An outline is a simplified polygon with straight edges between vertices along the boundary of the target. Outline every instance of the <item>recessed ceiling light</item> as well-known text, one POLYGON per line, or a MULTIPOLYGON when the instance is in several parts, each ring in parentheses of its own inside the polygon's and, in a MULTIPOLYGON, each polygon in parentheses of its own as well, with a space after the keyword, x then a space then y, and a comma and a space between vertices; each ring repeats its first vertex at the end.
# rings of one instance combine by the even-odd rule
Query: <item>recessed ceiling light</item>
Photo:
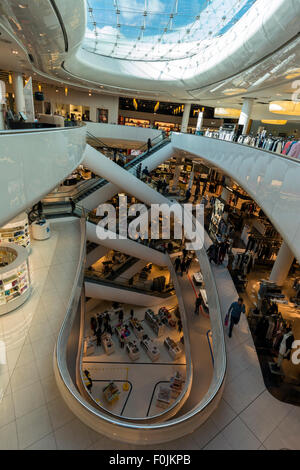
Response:
POLYGON ((18 53, 18 51, 16 50, 12 50, 12 54, 17 55, 18 53))

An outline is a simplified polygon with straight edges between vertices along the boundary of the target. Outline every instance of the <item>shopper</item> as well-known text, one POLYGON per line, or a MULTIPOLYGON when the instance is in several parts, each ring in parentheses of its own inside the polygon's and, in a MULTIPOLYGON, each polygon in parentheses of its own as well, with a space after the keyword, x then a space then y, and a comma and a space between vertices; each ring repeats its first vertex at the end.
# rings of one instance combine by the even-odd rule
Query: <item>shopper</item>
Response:
POLYGON ((189 200, 191 196, 191 190, 188 188, 186 192, 185 199, 185 201, 189 201, 189 200))
POLYGON ((149 153, 152 147, 151 140, 152 139, 148 138, 147 145, 147 152, 149 153))
POLYGON ((181 276, 183 276, 183 274, 186 270, 186 263, 184 259, 181 261, 180 270, 181 268, 181 276))
POLYGON ((165 194, 167 193, 167 190, 168 184, 165 178, 164 179, 162 182, 162 193, 165 194))
POLYGON ((136 169, 136 175, 139 180, 141 177, 142 164, 140 163, 139 163, 136 169))
POLYGON ((231 339, 232 335, 233 327, 239 323, 241 315, 241 313, 245 313, 245 306, 243 302, 243 299, 240 297, 237 302, 233 302, 230 307, 227 314, 229 323, 229 331, 228 335, 231 339))
POLYGON ((94 333, 94 335, 96 335, 97 327, 97 322, 94 316, 92 316, 90 320, 90 324, 91 328, 94 333))
POLYGON ((200 184, 197 184, 195 188, 194 197, 194 202, 196 202, 199 196, 200 190, 200 184))
POLYGON ((133 319, 134 317, 134 311, 132 308, 130 311, 130 318, 133 319))
POLYGON ((98 348, 99 347, 101 346, 101 338, 102 332, 100 328, 98 328, 96 332, 97 344, 96 342, 98 348))
POLYGON ((118 314, 119 323, 122 323, 123 322, 124 314, 123 310, 121 309, 118 314))
POLYGON ((179 269, 181 263, 181 259, 179 255, 175 260, 175 272, 177 273, 179 269))
POLYGON ((181 333, 182 329, 182 322, 180 318, 177 323, 178 332, 181 333))
POLYGON ((184 249, 183 247, 182 251, 183 259, 185 259, 187 255, 188 252, 185 247, 184 249))
POLYGON ((199 311, 200 307, 201 306, 203 301, 202 302, 202 298, 201 293, 199 293, 196 299, 195 306, 195 312, 194 310, 195 315, 199 315, 199 311))
POLYGON ((98 327, 101 331, 102 327, 103 319, 101 315, 99 314, 97 314, 97 319, 98 327))
POLYGON ((143 169, 142 173, 143 177, 148 177, 149 175, 149 171, 147 166, 143 169))
POLYGON ((73 200, 72 198, 69 198, 70 203, 71 207, 71 214, 74 214, 74 212, 76 208, 76 204, 73 200))
POLYGON ((120 338, 120 346, 123 350, 125 342, 125 341, 123 333, 120 338))
POLYGON ((160 192, 161 192, 162 188, 162 181, 159 179, 157 183, 157 191, 160 192))
POLYGON ((90 373, 88 370, 84 370, 84 373, 88 381, 87 385, 86 386, 89 392, 91 393, 91 391, 93 384, 90 373))
POLYGON ((223 264, 224 259, 226 255, 228 252, 229 244, 227 240, 225 240, 220 243, 218 253, 218 264, 223 264))
POLYGON ((215 264, 218 264, 217 255, 217 248, 215 243, 214 243, 210 245, 207 251, 207 254, 209 258, 209 259, 210 264, 213 260, 215 264))
POLYGON ((39 201, 37 205, 38 217, 40 219, 42 219, 43 213, 43 205, 41 201, 39 201))
POLYGON ((186 269, 187 275, 190 268, 192 262, 192 258, 187 258, 186 263, 186 269))

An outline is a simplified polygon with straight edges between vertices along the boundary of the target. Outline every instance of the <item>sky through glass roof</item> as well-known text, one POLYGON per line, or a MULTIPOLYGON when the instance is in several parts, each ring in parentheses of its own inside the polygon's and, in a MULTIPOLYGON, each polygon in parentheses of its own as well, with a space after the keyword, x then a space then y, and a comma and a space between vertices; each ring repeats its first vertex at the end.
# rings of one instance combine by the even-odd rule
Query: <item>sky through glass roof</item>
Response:
POLYGON ((112 57, 133 60, 172 60, 181 58, 190 57, 196 53, 213 38, 224 34, 249 10, 256 0, 87 0, 87 15, 88 21, 84 48, 95 53, 112 57))

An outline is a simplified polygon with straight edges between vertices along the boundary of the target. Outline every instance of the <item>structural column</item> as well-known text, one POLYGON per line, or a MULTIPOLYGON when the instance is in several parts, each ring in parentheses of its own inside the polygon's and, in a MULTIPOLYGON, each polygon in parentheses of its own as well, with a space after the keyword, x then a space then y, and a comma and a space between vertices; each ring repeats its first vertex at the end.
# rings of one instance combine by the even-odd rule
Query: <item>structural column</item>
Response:
POLYGON ((25 103, 24 92, 23 77, 21 73, 18 73, 14 72, 13 75, 13 85, 15 98, 15 102, 16 112, 17 114, 21 112, 26 113, 26 108, 25 103))
POLYGON ((248 128, 251 117, 251 115, 253 107, 254 99, 252 98, 248 98, 244 100, 244 101, 241 113, 238 124, 243 125, 243 129, 242 133, 244 134, 248 134, 248 128))
POLYGON ((283 241, 272 270, 270 276, 270 281, 275 282, 279 286, 283 285, 288 275, 290 269, 292 265, 294 259, 294 255, 288 246, 285 241, 283 241))
POLYGON ((184 106, 184 110, 182 120, 181 127, 181 131, 182 133, 186 133, 187 131, 189 120, 191 108, 191 104, 190 103, 186 103, 184 106))

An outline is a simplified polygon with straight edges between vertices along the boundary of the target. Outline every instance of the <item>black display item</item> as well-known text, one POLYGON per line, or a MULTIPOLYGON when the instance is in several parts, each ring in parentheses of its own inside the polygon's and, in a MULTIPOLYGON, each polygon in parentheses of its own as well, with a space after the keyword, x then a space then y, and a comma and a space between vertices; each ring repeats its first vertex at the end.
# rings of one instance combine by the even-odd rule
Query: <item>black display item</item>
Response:
POLYGON ((35 100, 38 101, 44 101, 44 93, 42 92, 35 92, 34 95, 35 100))

